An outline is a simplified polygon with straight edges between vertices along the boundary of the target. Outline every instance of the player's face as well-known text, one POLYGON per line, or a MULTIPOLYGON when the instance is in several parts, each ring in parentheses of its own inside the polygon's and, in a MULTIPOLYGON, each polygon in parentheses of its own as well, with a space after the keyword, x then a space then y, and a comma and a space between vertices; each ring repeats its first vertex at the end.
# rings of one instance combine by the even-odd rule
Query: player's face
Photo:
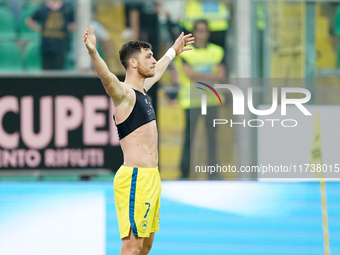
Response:
POLYGON ((153 56, 153 54, 151 50, 149 49, 143 49, 143 47, 139 56, 138 64, 137 69, 140 75, 141 74, 144 78, 153 77, 155 74, 155 66, 157 62, 153 56))

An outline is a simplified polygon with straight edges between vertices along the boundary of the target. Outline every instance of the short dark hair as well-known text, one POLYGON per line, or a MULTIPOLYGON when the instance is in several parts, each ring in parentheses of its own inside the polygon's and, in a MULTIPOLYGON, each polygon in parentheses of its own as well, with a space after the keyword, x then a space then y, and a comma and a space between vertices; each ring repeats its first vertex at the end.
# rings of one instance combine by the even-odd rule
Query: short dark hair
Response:
POLYGON ((206 26, 208 31, 210 31, 208 25, 208 21, 204 19, 199 19, 201 20, 197 20, 195 21, 193 30, 194 32, 197 28, 197 25, 200 23, 204 23, 206 26))
POLYGON ((141 49, 151 49, 152 51, 152 47, 150 43, 143 41, 138 40, 136 41, 130 41, 124 44, 119 51, 120 59, 121 62, 125 69, 127 69, 129 65, 129 59, 138 53, 141 53, 141 49))

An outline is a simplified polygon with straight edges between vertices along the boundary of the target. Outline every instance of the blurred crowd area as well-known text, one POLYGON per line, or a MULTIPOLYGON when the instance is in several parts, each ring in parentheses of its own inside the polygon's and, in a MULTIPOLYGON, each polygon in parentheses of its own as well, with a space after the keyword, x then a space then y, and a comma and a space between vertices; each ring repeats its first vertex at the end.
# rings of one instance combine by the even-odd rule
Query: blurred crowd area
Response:
MULTIPOLYGON (((78 24, 82 17, 90 17, 90 24, 94 26, 97 39, 98 50, 114 74, 123 77, 125 71, 119 60, 118 51, 125 42, 138 39, 151 42, 156 59, 161 58, 181 32, 193 32, 197 39, 195 44, 212 50, 189 57, 178 57, 170 65, 157 86, 157 111, 160 134, 160 146, 159 150, 161 174, 163 179, 188 178, 188 170, 182 170, 188 167, 190 156, 185 144, 188 137, 188 105, 185 100, 184 84, 190 82, 188 78, 201 77, 201 73, 217 75, 221 78, 323 78, 315 80, 315 104, 340 104, 339 81, 333 78, 340 76, 340 7, 338 2, 314 1, 311 9, 306 1, 251 1, 250 15, 251 23, 251 77, 238 77, 237 63, 238 63, 237 11, 236 5, 242 2, 234 0, 215 1, 191 0, 92 0, 88 14, 79 12, 81 1, 1 0, 0 8, 0 75, 11 73, 31 73, 54 69, 81 74, 90 71, 79 69, 79 47, 83 47, 78 24), (215 56, 209 70, 201 61, 211 60, 210 56, 215 56), (48 9, 62 13, 51 18, 47 15, 48 9), (207 23, 197 25, 196 22, 203 20, 207 23), (52 31, 59 31, 57 37, 52 31), (55 62, 57 65, 47 65, 55 62)), ((227 134, 217 135, 213 139, 220 141, 224 147, 214 156, 225 165, 237 165, 237 142, 234 128, 230 128, 227 134)), ((198 158, 201 164, 208 164, 209 155, 202 144, 195 144, 191 157, 198 158)), ((227 94, 225 107, 219 109, 215 114, 232 118, 231 101, 227 94)), ((199 118, 194 121, 197 128, 194 134, 201 137, 207 135, 204 121, 199 118)), ((270 103, 270 93, 263 88, 261 98, 269 97, 258 103, 270 103)), ((236 178, 235 174, 226 174, 216 178, 236 178)), ((303 81, 300 86, 306 86, 303 81)), ((209 176, 199 176, 204 179, 209 176)))
MULTIPOLYGON (((193 0, 116 0, 112 1, 104 0, 92 0, 90 13, 77 13, 78 6, 82 1, 32 0, 0 0, 0 17, 2 26, 0 30, 0 73, 9 72, 20 72, 35 71, 45 69, 42 64, 41 47, 43 33, 29 25, 28 19, 33 18, 37 11, 50 2, 61 2, 68 7, 72 18, 67 18, 59 22, 55 20, 51 29, 56 31, 58 25, 67 26, 74 23, 75 28, 71 29, 67 27, 64 45, 65 63, 61 69, 77 71, 77 35, 78 37, 76 19, 79 15, 91 16, 91 22, 98 32, 99 43, 98 47, 101 54, 107 62, 112 72, 119 75, 124 75, 124 70, 119 60, 118 51, 122 44, 130 40, 140 39, 149 41, 153 46, 155 57, 160 58, 178 35, 182 31, 191 32, 195 20, 204 19, 208 21, 211 32, 210 41, 224 48, 226 54, 225 63, 229 77, 237 77, 234 66, 236 62, 235 49, 237 43, 236 28, 236 1, 232 0, 213 1, 193 0)), ((253 77, 279 78, 305 78, 306 39, 306 35, 309 25, 306 21, 307 10, 305 1, 296 1, 292 2, 282 1, 251 1, 252 39, 251 43, 253 64, 252 71, 253 77)), ((340 8, 338 2, 317 1, 315 5, 315 47, 317 59, 315 69, 334 69, 339 67, 340 8)), ((35 17, 35 21, 46 30, 49 25, 43 19, 35 17)))

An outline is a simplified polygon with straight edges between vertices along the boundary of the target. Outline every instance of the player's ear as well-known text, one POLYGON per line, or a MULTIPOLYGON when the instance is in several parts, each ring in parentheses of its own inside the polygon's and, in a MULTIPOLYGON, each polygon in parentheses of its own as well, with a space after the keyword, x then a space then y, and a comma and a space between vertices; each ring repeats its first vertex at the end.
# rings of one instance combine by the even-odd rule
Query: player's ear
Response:
POLYGON ((129 64, 132 68, 136 69, 134 68, 137 68, 137 60, 134 58, 130 58, 129 60, 129 64))

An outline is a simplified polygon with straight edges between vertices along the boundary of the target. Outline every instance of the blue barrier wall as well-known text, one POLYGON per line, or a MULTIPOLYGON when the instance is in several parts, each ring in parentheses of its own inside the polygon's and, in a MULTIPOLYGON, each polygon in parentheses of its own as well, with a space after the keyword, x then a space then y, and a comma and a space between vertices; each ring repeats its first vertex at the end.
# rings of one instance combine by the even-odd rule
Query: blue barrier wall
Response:
MULTIPOLYGON (((252 182, 164 181, 161 208, 161 223, 160 230, 156 235, 154 246, 151 254, 201 255, 212 254, 291 254, 295 255, 324 253, 320 186, 318 182, 300 183, 270 183, 252 182)), ((18 255, 20 245, 29 249, 36 254, 57 254, 56 246, 62 246, 66 249, 74 248, 79 253, 82 249, 100 254, 118 254, 121 245, 116 217, 112 183, 100 182, 56 183, 48 182, 22 183, 3 183, 0 186, 0 255, 18 255), (30 248, 25 243, 30 235, 41 237, 37 240, 33 238, 29 241, 30 248), (88 239, 92 240, 92 247, 87 247, 88 239), (48 227, 50 232, 41 233, 38 231, 47 231, 48 227), (63 239, 68 234, 67 241, 63 239), (46 238, 45 243, 40 239, 46 238), (61 231, 60 236, 55 233, 61 231)), ((331 254, 340 254, 340 183, 326 183, 329 231, 331 254)))

